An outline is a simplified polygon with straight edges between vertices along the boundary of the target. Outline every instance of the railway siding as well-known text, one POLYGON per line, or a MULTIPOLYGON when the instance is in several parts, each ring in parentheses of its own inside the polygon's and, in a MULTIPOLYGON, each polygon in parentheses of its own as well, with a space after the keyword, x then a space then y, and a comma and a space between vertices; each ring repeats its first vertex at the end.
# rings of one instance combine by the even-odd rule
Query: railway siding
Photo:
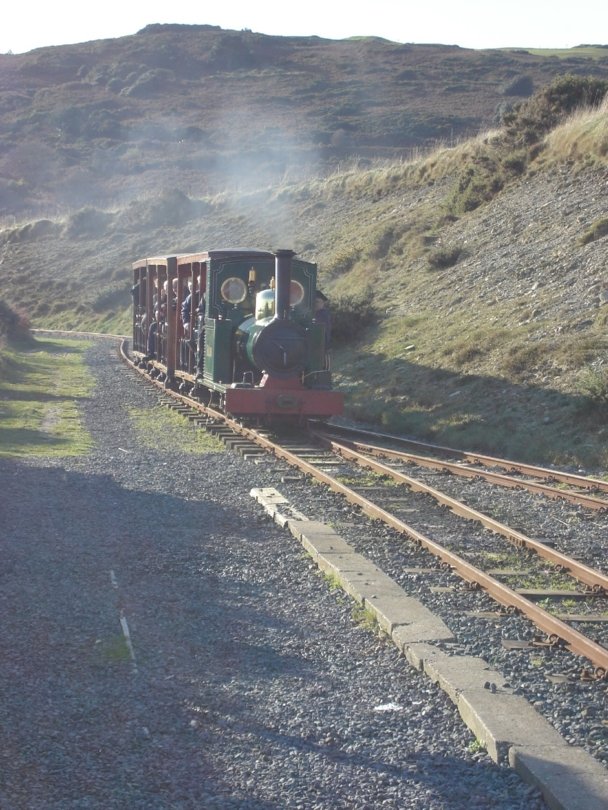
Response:
POLYGON ((440 686, 456 705, 463 720, 497 763, 510 765, 526 782, 540 789, 548 806, 557 810, 605 810, 608 800, 608 771, 586 751, 571 745, 543 718, 525 698, 515 694, 499 673, 493 671, 483 659, 471 656, 450 655, 434 645, 434 641, 448 641, 453 637, 448 627, 418 600, 406 594, 398 584, 353 548, 329 526, 316 520, 307 520, 275 488, 252 489, 251 494, 279 526, 287 529, 298 539, 320 569, 333 577, 350 596, 372 612, 381 628, 402 652, 410 664, 440 686))

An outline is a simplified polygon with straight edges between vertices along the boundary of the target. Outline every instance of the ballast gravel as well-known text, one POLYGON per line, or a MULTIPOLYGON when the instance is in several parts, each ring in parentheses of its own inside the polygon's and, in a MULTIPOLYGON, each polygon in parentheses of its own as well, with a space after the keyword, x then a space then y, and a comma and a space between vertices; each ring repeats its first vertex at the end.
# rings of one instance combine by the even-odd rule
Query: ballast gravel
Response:
MULTIPOLYGON (((418 549, 390 528, 370 524, 366 518, 345 511, 344 504, 328 493, 318 500, 317 516, 349 540, 350 544, 445 622, 454 635, 454 641, 436 642, 436 646, 453 655, 480 657, 499 673, 515 694, 522 695, 570 744, 584 749, 608 769, 608 683, 606 678, 594 678, 591 662, 561 646, 548 644, 546 636, 522 615, 497 614, 497 605, 481 590, 470 590, 449 568, 442 567, 430 553, 418 549), (427 566, 423 575, 415 569, 427 566)), ((608 522, 605 514, 588 511, 526 492, 492 487, 482 481, 443 475, 430 475, 417 468, 413 475, 461 501, 593 567, 605 568, 608 522), (553 530, 543 533, 547 525, 553 530)), ((555 568, 539 562, 535 554, 516 547, 504 539, 438 507, 430 497, 405 490, 398 497, 403 519, 459 555, 482 561, 484 554, 493 554, 497 568, 512 566, 526 568, 539 580, 538 587, 554 587, 555 568)), ((582 631, 600 645, 606 646, 606 623, 573 623, 573 627, 582 631)), ((607 598, 597 595, 589 605, 594 614, 606 615, 607 598)), ((570 611, 581 612, 581 603, 571 599, 570 611)), ((292 485, 290 497, 299 499, 292 485)))
MULTIPOLYGON (((543 799, 508 768, 499 767, 478 747, 446 694, 407 664, 392 644, 355 621, 352 600, 326 583, 292 536, 267 519, 249 493, 255 487, 282 487, 274 465, 257 465, 231 452, 189 453, 171 448, 170 441, 147 447, 132 415, 141 412, 161 427, 166 416, 154 397, 118 359, 115 344, 98 340, 86 352, 96 382, 95 394, 81 402, 82 416, 96 446, 87 456, 0 461, 0 504, 2 515, 0 582, 0 803, 1 810, 34 810, 243 808, 249 810, 293 808, 421 808, 425 810, 543 810, 543 799)), ((316 518, 318 487, 299 487, 301 512, 316 518)), ((191 436, 195 428, 185 422, 166 429, 191 436)))

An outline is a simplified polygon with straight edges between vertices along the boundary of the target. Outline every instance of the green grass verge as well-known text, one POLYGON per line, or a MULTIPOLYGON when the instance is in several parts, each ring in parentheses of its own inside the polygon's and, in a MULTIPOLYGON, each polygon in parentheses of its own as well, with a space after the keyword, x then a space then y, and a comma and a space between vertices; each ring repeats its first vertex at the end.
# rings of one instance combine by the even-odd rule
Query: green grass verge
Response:
POLYGON ((216 437, 187 423, 183 417, 169 409, 156 408, 152 410, 142 410, 135 408, 128 408, 127 412, 132 424, 138 435, 140 443, 144 446, 166 451, 202 454, 225 452, 225 445, 216 437))
POLYGON ((82 341, 68 340, 43 340, 17 346, 3 347, 0 365, 0 456, 19 458, 30 456, 69 456, 83 454, 89 451, 92 445, 90 436, 81 423, 78 404, 91 395, 94 381, 83 360, 83 354, 90 344, 82 341))

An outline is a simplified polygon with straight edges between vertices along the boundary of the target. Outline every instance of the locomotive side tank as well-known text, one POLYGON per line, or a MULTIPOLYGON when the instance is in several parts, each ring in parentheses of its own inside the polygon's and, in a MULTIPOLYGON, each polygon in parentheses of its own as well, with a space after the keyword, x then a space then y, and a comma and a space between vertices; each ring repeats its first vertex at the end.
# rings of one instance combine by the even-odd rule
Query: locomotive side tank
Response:
POLYGON ((188 388, 197 396, 235 416, 253 417, 257 420, 327 418, 343 411, 343 396, 332 389, 331 375, 325 361, 324 324, 314 322, 314 300, 316 289, 316 265, 296 258, 292 250, 265 251, 242 249, 230 249, 183 256, 142 260, 134 264, 135 286, 140 292, 134 298, 134 348, 153 374, 163 374, 166 386, 188 388), (164 321, 155 312, 150 292, 162 284, 175 292, 164 321), (143 352, 144 332, 141 323, 157 322, 158 336, 153 352, 143 352), (194 316, 194 304, 189 304, 190 298, 197 302, 194 330, 180 321, 178 314, 190 306, 187 316, 194 316))

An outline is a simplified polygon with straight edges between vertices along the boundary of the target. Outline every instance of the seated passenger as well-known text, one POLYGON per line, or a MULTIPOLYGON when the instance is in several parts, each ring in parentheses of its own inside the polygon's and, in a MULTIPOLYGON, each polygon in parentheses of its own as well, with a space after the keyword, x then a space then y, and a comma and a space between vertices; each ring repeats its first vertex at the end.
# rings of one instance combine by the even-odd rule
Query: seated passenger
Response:
POLYGON ((184 299, 181 306, 181 318, 184 330, 184 334, 189 338, 191 325, 191 313, 192 291, 192 282, 188 282, 188 293, 184 299))
POLYGON ((166 309, 167 305, 166 290, 166 281, 165 286, 159 302, 154 310, 154 319, 150 324, 148 331, 147 350, 146 355, 148 359, 153 359, 156 355, 158 349, 157 340, 159 325, 165 322, 166 318, 166 309))
POLYGON ((189 292, 182 304, 181 313, 182 322, 184 329, 185 336, 190 337, 192 328, 191 319, 191 312, 193 308, 200 316, 204 311, 204 297, 200 300, 200 295, 198 291, 192 293, 192 283, 188 282, 189 292))

